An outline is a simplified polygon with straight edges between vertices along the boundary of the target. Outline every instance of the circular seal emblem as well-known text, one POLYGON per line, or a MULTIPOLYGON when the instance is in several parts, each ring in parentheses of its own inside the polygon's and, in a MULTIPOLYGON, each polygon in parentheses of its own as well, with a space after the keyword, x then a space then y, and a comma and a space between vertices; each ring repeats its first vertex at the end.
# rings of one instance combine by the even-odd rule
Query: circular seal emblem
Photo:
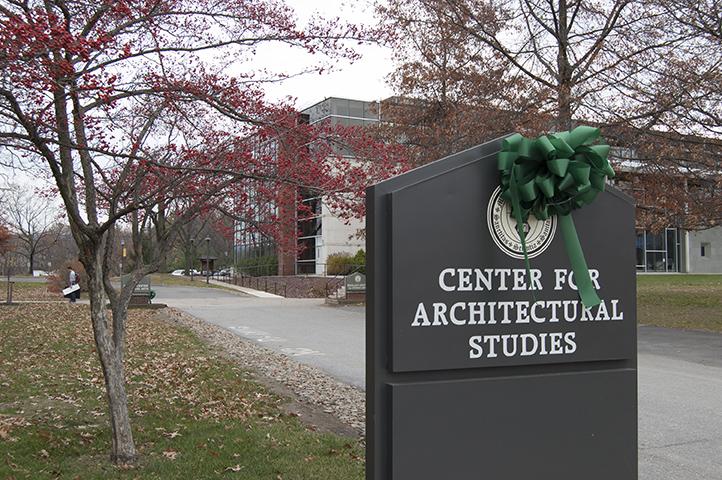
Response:
MULTIPOLYGON (((523 259, 523 251, 520 239, 516 229, 517 222, 511 214, 511 209, 505 200, 501 198, 501 187, 497 187, 490 199, 487 211, 487 222, 492 239, 503 252, 514 258, 523 259)), ((538 220, 534 216, 530 216, 524 227, 526 238, 527 253, 529 258, 536 257, 545 251, 551 243, 555 235, 557 220, 555 216, 543 221, 538 220)))

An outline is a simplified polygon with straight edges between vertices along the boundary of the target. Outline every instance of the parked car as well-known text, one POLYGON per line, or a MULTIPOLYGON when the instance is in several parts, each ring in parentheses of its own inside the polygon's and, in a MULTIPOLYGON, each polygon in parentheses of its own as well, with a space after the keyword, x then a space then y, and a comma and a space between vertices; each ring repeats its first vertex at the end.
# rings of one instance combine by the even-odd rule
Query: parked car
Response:
MULTIPOLYGON (((186 275, 186 270, 184 269, 177 269, 179 270, 175 270, 169 275, 176 276, 182 276, 186 275)), ((193 269, 188 271, 188 275, 199 275, 202 273, 197 270, 193 269)))

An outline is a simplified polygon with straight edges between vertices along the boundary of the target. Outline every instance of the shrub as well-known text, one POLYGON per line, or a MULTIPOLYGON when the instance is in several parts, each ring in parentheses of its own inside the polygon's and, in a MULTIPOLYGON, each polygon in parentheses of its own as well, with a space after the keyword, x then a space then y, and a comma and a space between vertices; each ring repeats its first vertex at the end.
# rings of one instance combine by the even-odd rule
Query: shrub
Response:
POLYGON ((240 259, 237 265, 239 272, 245 275, 256 276, 268 276, 277 275, 278 271, 278 258, 274 255, 266 255, 258 257, 240 259))
POLYGON ((360 250, 353 256, 344 252, 332 254, 328 256, 327 265, 327 273, 330 275, 347 275, 355 271, 359 271, 365 274, 365 254, 364 250, 360 250))
POLYGON ((353 256, 354 269, 366 275, 366 257, 365 252, 362 248, 353 256))

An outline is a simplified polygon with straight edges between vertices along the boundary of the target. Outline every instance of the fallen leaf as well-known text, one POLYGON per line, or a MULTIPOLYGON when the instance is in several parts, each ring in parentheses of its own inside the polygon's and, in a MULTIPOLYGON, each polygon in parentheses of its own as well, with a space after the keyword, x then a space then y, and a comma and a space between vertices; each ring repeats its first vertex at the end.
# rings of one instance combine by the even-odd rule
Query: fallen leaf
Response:
POLYGON ((180 453, 174 450, 170 449, 162 452, 163 456, 171 460, 175 460, 179 454, 180 453))

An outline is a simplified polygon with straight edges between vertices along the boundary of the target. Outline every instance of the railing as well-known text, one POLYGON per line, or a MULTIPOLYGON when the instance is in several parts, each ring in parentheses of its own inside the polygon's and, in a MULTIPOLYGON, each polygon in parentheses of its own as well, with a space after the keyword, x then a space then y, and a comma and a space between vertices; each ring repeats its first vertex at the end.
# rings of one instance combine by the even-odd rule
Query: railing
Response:
POLYGON ((273 280, 270 280, 266 277, 243 275, 220 274, 216 273, 210 277, 215 280, 235 285, 263 291, 286 297, 287 295, 287 285, 284 283, 280 283, 273 280))
MULTIPOLYGON (((281 280, 278 281, 267 277, 275 275, 258 275, 258 270, 263 269, 268 272, 268 266, 262 265, 260 266, 238 267, 238 272, 233 274, 227 273, 214 273, 209 277, 215 280, 231 284, 263 291, 287 297, 287 283, 281 280)), ((324 284, 317 287, 322 288, 326 298, 335 296, 338 300, 340 287, 344 286, 344 279, 346 275, 350 275, 362 271, 366 266, 362 264, 350 264, 347 272, 342 275, 331 276, 321 275, 326 279, 324 284)), ((317 274, 301 274, 296 276, 316 277, 320 275, 317 274)), ((323 266, 323 271, 327 273, 327 264, 316 264, 323 266)), ((206 275, 198 275, 202 280, 206 275)))

